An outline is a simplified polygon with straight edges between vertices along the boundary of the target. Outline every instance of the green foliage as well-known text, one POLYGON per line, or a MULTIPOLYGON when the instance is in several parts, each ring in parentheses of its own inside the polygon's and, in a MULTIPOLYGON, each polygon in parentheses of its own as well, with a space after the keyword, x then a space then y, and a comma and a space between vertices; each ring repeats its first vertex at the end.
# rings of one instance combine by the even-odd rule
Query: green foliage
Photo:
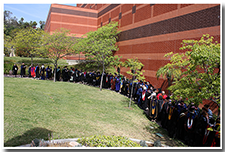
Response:
POLYGON ((143 80, 141 81, 145 80, 145 78, 143 74, 144 71, 145 73, 145 71, 141 69, 145 66, 136 58, 134 59, 126 59, 128 60, 124 62, 123 65, 125 67, 127 67, 131 69, 127 71, 127 74, 132 75, 130 76, 134 77, 139 80, 143 80))
MULTIPOLYGON (((64 57, 68 55, 77 53, 76 50, 76 45, 75 45, 78 41, 79 40, 75 38, 75 35, 68 36, 70 35, 70 34, 69 30, 62 28, 59 30, 55 30, 54 33, 50 34, 50 33, 45 34, 44 37, 45 40, 40 50, 40 52, 46 55, 51 59, 52 59, 54 63, 54 67, 56 68, 58 63, 57 63, 59 59, 64 57)), ((54 82, 56 79, 56 72, 54 75, 54 82)))
POLYGON ((47 54, 49 58, 54 60, 55 61, 56 61, 61 58, 72 53, 75 53, 75 51, 73 48, 76 43, 77 42, 75 38, 72 38, 76 36, 75 35, 69 36, 70 34, 69 30, 62 28, 59 30, 55 30, 54 33, 51 34, 49 33, 45 35, 45 42, 43 46, 42 44, 42 51, 47 54))
MULTIPOLYGON (((20 30, 28 29, 32 29, 36 28, 37 23, 35 22, 37 21, 24 22, 23 23, 24 19, 25 18, 21 18, 18 22, 17 20, 19 20, 14 16, 13 18, 12 15, 13 13, 7 10, 5 10, 4 13, 4 53, 7 57, 12 52, 11 48, 13 48, 13 41, 12 41, 16 35, 16 33, 20 32, 20 30)), ((26 49, 26 51, 23 51, 20 49, 22 48, 17 48, 18 51, 18 49, 20 50, 20 51, 19 55, 26 56, 27 56, 27 53, 25 52, 29 51, 29 49, 25 47, 26 49), (23 52, 22 54, 21 51, 23 52)), ((45 23, 44 21, 40 21, 40 28, 35 29, 38 30, 42 29, 42 32, 45 23)), ((28 39, 25 36, 24 40, 28 39)), ((20 44, 21 40, 20 42, 17 42, 20 44)), ((21 44, 23 44, 22 42, 21 44)), ((24 45, 26 45, 25 43, 24 45)))
POLYGON ((80 138, 79 137, 78 142, 82 144, 83 145, 91 147, 142 147, 137 143, 132 141, 125 137, 119 136, 112 136, 98 135, 100 136, 95 136, 80 138))
POLYGON ((157 78, 161 75, 165 76, 169 75, 173 80, 173 85, 168 88, 173 94, 173 99, 179 99, 179 97, 183 97, 183 99, 187 99, 189 103, 190 102, 199 103, 204 99, 212 100, 220 107, 220 44, 213 41, 213 37, 207 34, 202 36, 201 40, 183 40, 180 50, 188 50, 183 54, 176 54, 170 53, 165 56, 170 56, 172 55, 170 63, 161 68, 157 72, 157 78))
MULTIPOLYGON (((127 75, 128 74, 132 76, 132 82, 134 79, 143 80, 141 81, 145 80, 145 78, 143 74, 144 70, 142 70, 142 69, 144 65, 136 58, 134 59, 127 59, 127 61, 125 61, 122 65, 125 67, 127 67, 131 69, 127 71, 127 75)), ((130 108, 131 104, 131 103, 133 91, 133 84, 135 83, 132 83, 131 95, 129 105, 130 108)))
POLYGON ((17 32, 16 32, 15 36, 13 40, 13 47, 17 50, 15 51, 24 50, 22 54, 32 56, 30 57, 37 55, 42 56, 40 49, 44 40, 43 37, 46 33, 43 30, 30 28, 25 28, 27 29, 22 29, 17 32))
MULTIPOLYGON (((115 45, 117 38, 118 33, 119 35, 118 26, 118 22, 112 22, 108 24, 100 28, 99 28, 95 31, 91 31, 86 34, 86 37, 82 38, 78 45, 79 51, 84 53, 87 60, 92 61, 91 64, 89 64, 85 65, 89 68, 93 66, 98 67, 102 66, 103 74, 107 67, 113 66, 119 63, 120 57, 116 56, 113 56, 113 51, 118 51, 118 47, 115 45)), ((100 91, 102 88, 102 82, 101 80, 100 87, 100 91)))

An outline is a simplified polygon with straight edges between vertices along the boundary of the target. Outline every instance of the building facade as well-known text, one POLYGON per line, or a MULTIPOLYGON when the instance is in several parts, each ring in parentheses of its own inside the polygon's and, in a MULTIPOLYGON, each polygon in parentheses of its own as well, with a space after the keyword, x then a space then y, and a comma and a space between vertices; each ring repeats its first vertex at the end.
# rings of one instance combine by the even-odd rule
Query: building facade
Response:
MULTIPOLYGON (((220 42, 220 12, 221 7, 220 4, 79 4, 75 7, 66 5, 52 4, 49 11, 48 17, 46 21, 45 30, 51 33, 55 30, 63 27, 71 30, 71 34, 75 34, 78 38, 89 31, 96 30, 112 21, 117 21, 119 24, 119 30, 121 31, 117 44, 120 50, 115 53, 115 55, 122 56, 122 61, 124 61, 128 58, 138 58, 144 65, 143 71, 145 70, 144 74, 147 81, 157 88, 167 88, 167 82, 161 78, 157 79, 156 74, 157 70, 169 62, 170 58, 164 58, 164 54, 171 52, 178 53, 185 53, 179 50, 182 40, 187 39, 200 39, 203 34, 209 34, 214 37, 216 41, 220 42)), ((121 73, 126 76, 126 69, 121 68, 121 73)))

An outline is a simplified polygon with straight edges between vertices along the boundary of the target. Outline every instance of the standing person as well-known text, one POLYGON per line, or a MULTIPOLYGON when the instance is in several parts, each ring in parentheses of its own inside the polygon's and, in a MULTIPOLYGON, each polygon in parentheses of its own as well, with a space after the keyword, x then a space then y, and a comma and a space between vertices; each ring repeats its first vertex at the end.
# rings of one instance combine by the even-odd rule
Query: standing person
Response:
POLYGON ((66 81, 64 82, 68 81, 69 77, 69 71, 67 67, 66 65, 62 71, 63 81, 66 81))
POLYGON ((59 81, 60 81, 60 77, 61 73, 60 67, 58 67, 56 73, 56 80, 59 81))
POLYGON ((149 109, 148 110, 148 106, 149 102, 148 104, 150 97, 149 99, 150 95, 147 91, 147 89, 145 85, 143 85, 142 98, 142 106, 143 110, 148 111, 149 109))
POLYGON ((26 65, 25 67, 24 63, 22 63, 21 68, 21 74, 20 72, 22 78, 23 76, 24 78, 25 73, 26 65))
POLYGON ((41 80, 45 80, 45 68, 43 63, 40 70, 41 78, 41 80))
POLYGON ((16 77, 18 69, 18 68, 16 64, 15 63, 12 69, 13 73, 14 76, 15 74, 15 78, 16 77))
POLYGON ((185 122, 184 124, 185 130, 184 134, 185 132, 184 136, 185 134, 184 138, 185 144, 186 142, 189 146, 193 146, 194 144, 194 131, 196 119, 195 106, 191 106, 190 108, 189 106, 188 112, 186 116, 185 122))
POLYGON ((164 100, 167 98, 167 94, 166 96, 165 91, 162 91, 162 96, 164 100))
POLYGON ((32 68, 31 64, 28 69, 28 72, 29 76, 27 77, 31 77, 31 66, 32 68))
POLYGON ((51 72, 49 66, 46 68, 46 79, 50 79, 50 74, 51 72))
POLYGON ((209 123, 208 113, 208 109, 205 107, 202 108, 202 113, 201 113, 199 118, 197 119, 196 124, 194 131, 195 135, 194 140, 194 146, 200 147, 203 146, 203 139, 204 139, 208 123, 209 123))
POLYGON ((149 108, 149 117, 153 120, 151 121, 155 121, 158 115, 158 101, 156 96, 154 95, 150 101, 149 108))
POLYGON ((111 83, 111 90, 115 90, 115 78, 116 77, 112 76, 111 83))
POLYGON ((32 63, 31 68, 31 75, 34 79, 35 77, 35 68, 32 63))
POLYGON ((119 77, 116 77, 115 88, 116 86, 115 91, 118 92, 119 92, 120 88, 120 81, 119 77))
POLYGON ((39 79, 40 75, 39 71, 40 69, 39 70, 39 65, 38 63, 35 69, 35 74, 37 79, 39 79))
POLYGON ((142 99, 141 101, 142 95, 142 90, 143 92, 142 87, 142 85, 140 83, 139 85, 138 88, 139 86, 137 93, 138 99, 137 103, 140 108, 141 106, 141 105, 142 99))

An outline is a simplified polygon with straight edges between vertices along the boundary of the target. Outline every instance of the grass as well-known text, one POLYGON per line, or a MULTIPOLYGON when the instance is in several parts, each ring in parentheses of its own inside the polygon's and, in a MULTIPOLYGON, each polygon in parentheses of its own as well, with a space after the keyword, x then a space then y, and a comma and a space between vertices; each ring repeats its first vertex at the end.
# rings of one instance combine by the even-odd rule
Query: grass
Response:
MULTIPOLYGON (((54 139, 76 138, 92 136, 93 135, 104 135, 108 136, 113 135, 152 141, 156 140, 157 136, 146 128, 148 126, 152 126, 154 122, 150 122, 139 108, 133 103, 131 108, 128 108, 128 103, 129 99, 115 92, 108 90, 99 91, 99 88, 78 84, 62 82, 57 82, 38 80, 23 78, 10 78, 4 77, 4 146, 16 146, 30 143, 34 138, 48 140, 48 134, 53 133, 54 139)), ((160 139, 164 144, 175 146, 183 146, 172 139, 169 144, 168 138, 165 134, 165 139, 160 139)))

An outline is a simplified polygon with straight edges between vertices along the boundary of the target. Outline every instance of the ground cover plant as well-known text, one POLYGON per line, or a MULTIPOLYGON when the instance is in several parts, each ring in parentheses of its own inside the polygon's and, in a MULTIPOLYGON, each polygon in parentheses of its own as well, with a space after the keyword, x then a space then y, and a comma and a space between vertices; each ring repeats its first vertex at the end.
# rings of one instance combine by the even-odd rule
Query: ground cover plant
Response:
POLYGON ((107 136, 103 135, 101 136, 97 136, 93 135, 95 136, 81 138, 77 139, 79 140, 77 141, 83 145, 91 147, 141 147, 140 144, 137 143, 128 139, 128 138, 120 136, 107 136))
MULTIPOLYGON (((143 113, 144 112, 133 103, 129 109, 128 106, 128 98, 112 91, 103 89, 102 91, 95 87, 65 82, 59 82, 53 83, 52 81, 44 80, 39 80, 24 78, 10 78, 4 77, 4 146, 17 146, 25 144, 30 144, 34 138, 48 140, 48 135, 53 133, 54 139, 81 138, 96 135, 112 136, 112 135, 138 139, 142 140, 153 141, 160 139, 161 143, 171 146, 184 146, 179 142, 170 139, 166 134, 162 139, 146 128, 153 125, 143 113)), ((154 123, 154 125, 160 127, 154 123)), ((160 132, 160 129, 156 131, 160 132)))

